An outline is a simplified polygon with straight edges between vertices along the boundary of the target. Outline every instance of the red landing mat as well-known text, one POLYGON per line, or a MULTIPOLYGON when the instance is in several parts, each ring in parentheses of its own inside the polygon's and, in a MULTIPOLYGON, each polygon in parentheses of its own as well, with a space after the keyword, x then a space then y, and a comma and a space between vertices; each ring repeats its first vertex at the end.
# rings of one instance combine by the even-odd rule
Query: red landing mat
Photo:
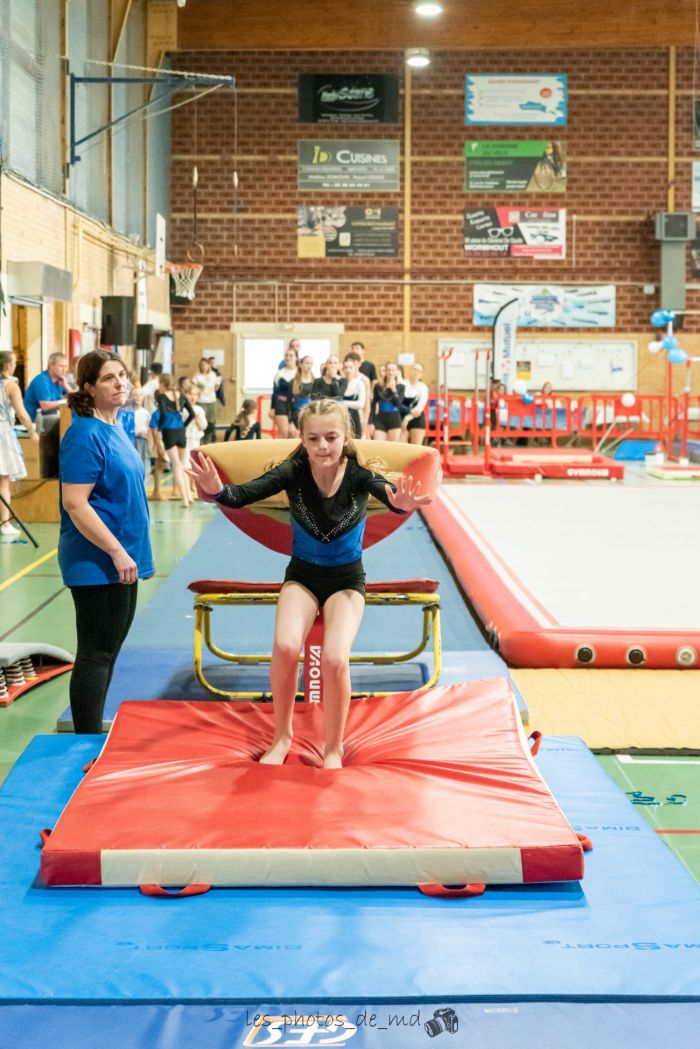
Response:
POLYGON ((69 802, 42 851, 42 875, 49 885, 171 886, 204 885, 460 885, 468 883, 523 883, 579 879, 583 872, 582 845, 535 768, 507 679, 499 678, 414 693, 353 701, 348 719, 344 769, 321 769, 322 711, 318 705, 296 705, 294 749, 283 767, 262 766, 255 760, 272 739, 272 706, 253 703, 130 701, 121 705, 104 749, 69 802))

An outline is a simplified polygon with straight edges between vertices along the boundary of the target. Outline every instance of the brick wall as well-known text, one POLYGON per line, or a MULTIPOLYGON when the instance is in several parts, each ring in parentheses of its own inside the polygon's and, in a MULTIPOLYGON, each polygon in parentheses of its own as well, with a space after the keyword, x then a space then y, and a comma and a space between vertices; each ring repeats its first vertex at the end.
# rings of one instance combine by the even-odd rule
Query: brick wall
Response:
MULTIPOLYGON (((651 49, 622 51, 435 53, 429 69, 412 74, 412 257, 410 335, 422 357, 423 335, 449 332, 471 333, 472 281, 601 282, 618 284, 617 332, 636 333, 645 343, 656 298, 643 294, 642 283, 659 284, 659 248, 654 238, 652 214, 667 209, 668 51, 651 49), (568 186, 566 194, 482 196, 463 192, 463 142, 469 138, 537 138, 552 133, 540 128, 464 127, 464 73, 468 72, 566 72, 569 77, 569 123, 558 132, 568 147, 568 186), (559 261, 466 259, 462 247, 462 217, 465 207, 505 205, 568 208, 567 260, 559 261)), ((195 153, 199 175, 197 239, 205 246, 206 264, 193 306, 172 311, 176 330, 224 328, 233 321, 342 322, 348 332, 397 333, 404 325, 403 242, 397 259, 308 260, 296 258, 296 206, 340 196, 296 191, 296 143, 317 131, 326 137, 389 137, 403 139, 403 124, 345 127, 302 125, 297 122, 297 73, 353 70, 403 73, 402 55, 395 53, 178 53, 180 68, 236 75, 238 96, 220 91, 173 113, 172 206, 168 254, 175 259, 184 257, 193 235, 191 176, 195 153), (235 166, 240 181, 236 196, 231 180, 235 166)), ((677 52, 675 210, 690 208, 692 51, 677 52)), ((346 202, 395 205, 403 215, 403 194, 346 194, 346 202)), ((687 309, 700 309, 700 285, 688 288, 687 309)), ((700 332, 700 317, 687 316, 686 332, 700 332)), ((578 336, 596 337, 583 329, 578 336)))

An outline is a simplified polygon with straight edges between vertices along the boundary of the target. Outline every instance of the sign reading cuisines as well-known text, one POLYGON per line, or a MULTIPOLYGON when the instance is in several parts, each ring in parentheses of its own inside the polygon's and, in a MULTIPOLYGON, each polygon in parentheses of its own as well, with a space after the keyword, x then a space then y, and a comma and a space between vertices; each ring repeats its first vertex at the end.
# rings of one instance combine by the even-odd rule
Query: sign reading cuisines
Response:
POLYGON ((396 75, 366 74, 299 74, 298 86, 299 123, 397 123, 399 119, 399 81, 396 75))
POLYGON ((298 190, 325 190, 329 189, 398 191, 400 184, 400 153, 398 140, 332 140, 313 139, 298 141, 298 190))

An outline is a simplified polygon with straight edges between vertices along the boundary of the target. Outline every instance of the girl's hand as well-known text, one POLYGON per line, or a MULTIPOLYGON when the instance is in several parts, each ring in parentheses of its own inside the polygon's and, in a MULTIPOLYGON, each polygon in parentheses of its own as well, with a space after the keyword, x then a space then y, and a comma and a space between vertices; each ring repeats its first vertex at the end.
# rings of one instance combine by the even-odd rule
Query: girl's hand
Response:
POLYGON ((388 498, 393 507, 404 512, 409 513, 421 506, 426 505, 432 501, 432 497, 428 495, 420 495, 421 481, 415 482, 412 476, 401 475, 396 484, 397 491, 395 493, 388 484, 386 490, 388 498))
POLYGON ((190 467, 186 472, 195 483, 200 494, 208 496, 216 496, 222 491, 223 485, 219 477, 211 457, 201 455, 197 452, 192 452, 190 459, 190 467))

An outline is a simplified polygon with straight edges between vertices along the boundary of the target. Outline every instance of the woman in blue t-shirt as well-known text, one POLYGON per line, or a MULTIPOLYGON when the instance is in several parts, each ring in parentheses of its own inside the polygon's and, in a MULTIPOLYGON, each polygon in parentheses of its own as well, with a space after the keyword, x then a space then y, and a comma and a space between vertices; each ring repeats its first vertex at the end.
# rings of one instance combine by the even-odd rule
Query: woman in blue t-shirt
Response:
POLYGON ((130 628, 136 608, 138 578, 149 578, 155 574, 149 536, 149 513, 144 484, 144 464, 118 421, 118 414, 127 397, 128 377, 124 362, 116 355, 100 349, 80 356, 77 371, 77 391, 67 396, 73 417, 59 449, 61 518, 58 557, 64 583, 71 591, 76 610, 77 650, 70 686, 71 707, 75 733, 101 733, 103 709, 116 658, 130 628))

